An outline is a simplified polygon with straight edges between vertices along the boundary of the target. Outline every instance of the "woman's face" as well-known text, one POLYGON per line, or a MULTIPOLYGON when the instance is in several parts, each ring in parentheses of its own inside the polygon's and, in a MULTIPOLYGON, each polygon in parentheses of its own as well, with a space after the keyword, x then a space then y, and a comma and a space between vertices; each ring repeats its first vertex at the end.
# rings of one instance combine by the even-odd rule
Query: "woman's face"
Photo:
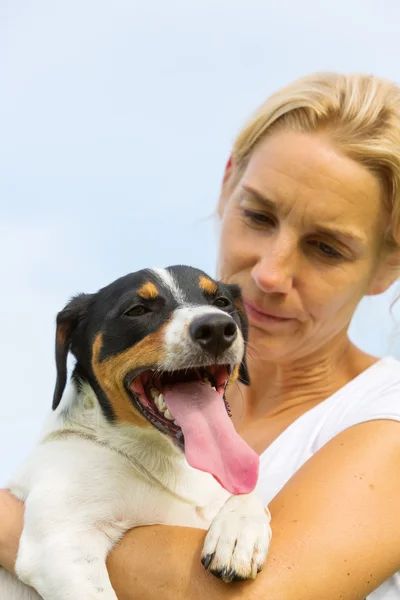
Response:
POLYGON ((234 165, 225 178, 219 206, 221 232, 218 267, 220 279, 241 285, 250 323, 250 340, 261 358, 280 362, 310 355, 342 336, 347 338, 347 328, 360 299, 366 294, 379 292, 379 258, 382 235, 385 225, 381 185, 372 173, 337 150, 327 136, 286 131, 272 133, 255 149, 243 173, 238 177, 234 165))

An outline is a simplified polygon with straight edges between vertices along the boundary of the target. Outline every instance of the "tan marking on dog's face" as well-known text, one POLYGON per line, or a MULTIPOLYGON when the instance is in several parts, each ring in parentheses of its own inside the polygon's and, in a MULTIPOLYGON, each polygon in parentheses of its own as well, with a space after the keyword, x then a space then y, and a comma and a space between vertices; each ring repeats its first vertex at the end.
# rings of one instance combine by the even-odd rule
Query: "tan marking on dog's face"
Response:
POLYGON ((232 373, 229 378, 227 384, 227 386, 229 386, 236 382, 239 376, 239 370, 240 366, 236 364, 232 372, 232 373))
POLYGON ((246 313, 244 305, 242 301, 238 299, 234 299, 234 304, 239 313, 240 313, 243 315, 247 314, 246 313))
POLYGON ((210 295, 215 295, 217 292, 217 285, 214 281, 207 277, 202 275, 199 279, 199 285, 202 290, 206 293, 210 295))
POLYGON ((149 282, 144 283, 139 289, 137 293, 141 298, 149 300, 157 298, 159 294, 158 290, 155 284, 154 283, 149 281, 149 282))
POLYGON ((98 359, 102 343, 102 333, 98 334, 93 344, 92 361, 93 372, 106 395, 114 412, 118 423, 134 425, 141 427, 152 427, 145 417, 135 408, 128 393, 125 388, 124 381, 126 374, 130 371, 154 365, 160 365, 165 361, 166 351, 164 339, 166 323, 159 330, 147 336, 135 345, 120 353, 100 361, 98 359))

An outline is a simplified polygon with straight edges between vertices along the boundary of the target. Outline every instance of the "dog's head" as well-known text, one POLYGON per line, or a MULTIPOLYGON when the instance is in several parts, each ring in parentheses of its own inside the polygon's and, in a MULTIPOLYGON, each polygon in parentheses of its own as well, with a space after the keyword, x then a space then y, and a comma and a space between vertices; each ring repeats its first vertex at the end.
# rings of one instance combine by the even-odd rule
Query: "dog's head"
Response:
POLYGON ((236 433, 229 418, 225 395, 226 387, 238 379, 248 385, 249 377, 246 363, 247 321, 239 287, 218 282, 196 269, 184 266, 174 266, 167 269, 147 269, 124 276, 94 294, 82 294, 74 297, 57 316, 56 349, 57 379, 53 402, 53 410, 59 405, 65 387, 67 375, 67 355, 70 350, 77 360, 75 371, 77 379, 89 381, 108 421, 145 428, 154 427, 171 438, 184 449, 189 464, 201 470, 210 472, 232 493, 246 493, 255 487, 258 471, 258 458, 236 433))

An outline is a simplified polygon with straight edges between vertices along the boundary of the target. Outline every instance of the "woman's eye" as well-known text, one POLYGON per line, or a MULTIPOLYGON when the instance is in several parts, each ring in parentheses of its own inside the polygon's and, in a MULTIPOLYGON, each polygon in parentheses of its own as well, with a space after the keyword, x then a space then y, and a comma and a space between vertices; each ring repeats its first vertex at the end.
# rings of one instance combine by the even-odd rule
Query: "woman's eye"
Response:
POLYGON ((333 247, 326 243, 317 241, 313 243, 313 244, 321 254, 325 257, 338 260, 339 259, 343 258, 343 255, 333 247))
POLYGON ((255 211, 247 210, 249 209, 244 209, 243 212, 244 216, 253 223, 259 225, 270 225, 274 226, 275 224, 274 220, 269 216, 264 213, 255 211))
POLYGON ((127 316, 132 317, 136 317, 141 316, 149 312, 150 312, 150 308, 147 307, 143 305, 136 305, 128 310, 125 314, 127 316))
POLYGON ((215 299, 213 303, 214 305, 220 308, 227 308, 231 304, 228 298, 224 297, 219 297, 215 299))

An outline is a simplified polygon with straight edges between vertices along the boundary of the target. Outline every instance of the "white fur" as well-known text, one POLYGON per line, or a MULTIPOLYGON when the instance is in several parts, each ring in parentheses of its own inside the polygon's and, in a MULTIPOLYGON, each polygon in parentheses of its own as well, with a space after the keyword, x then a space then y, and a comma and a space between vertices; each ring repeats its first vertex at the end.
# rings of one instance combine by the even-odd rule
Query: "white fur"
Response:
MULTIPOLYGON (((40 442, 8 483, 12 493, 25 503, 25 520, 16 565, 19 581, 0 568, 0 600, 33 600, 41 597, 45 600, 118 600, 109 580, 105 563, 107 554, 129 529, 143 524, 160 524, 189 526, 209 530, 202 555, 215 554, 209 569, 234 568, 244 579, 253 576, 264 564, 270 539, 269 516, 254 493, 247 496, 231 497, 210 475, 191 468, 182 453, 169 438, 154 428, 142 428, 131 425, 112 425, 105 419, 92 389, 86 383, 79 393, 72 382, 66 389, 59 406, 47 419, 40 442)), ((166 344, 169 349, 166 368, 174 368, 173 351, 179 345, 180 359, 185 357, 185 344, 190 344, 187 328, 191 318, 208 311, 219 312, 216 308, 185 308, 177 310, 174 318, 166 330, 166 344)), ((239 335, 230 351, 234 360, 243 353, 243 339, 239 335)))
POLYGON ((187 301, 184 291, 181 289, 173 276, 171 272, 164 268, 152 268, 152 270, 162 282, 170 291, 177 302, 184 305, 187 301))
MULTIPOLYGON (((214 306, 194 305, 180 307, 175 310, 171 321, 167 326, 165 332, 165 346, 167 349, 167 356, 160 368, 167 370, 173 370, 176 366, 177 361, 185 365, 195 364, 197 358, 199 364, 204 363, 204 355, 188 334, 189 327, 193 320, 201 316, 209 314, 222 315, 226 317, 230 315, 214 306)), ((244 349, 244 344, 243 337, 238 329, 238 335, 229 349, 225 351, 221 361, 222 364, 231 363, 231 364, 238 363, 243 355, 244 349)), ((216 362, 210 358, 210 361, 216 362)))

